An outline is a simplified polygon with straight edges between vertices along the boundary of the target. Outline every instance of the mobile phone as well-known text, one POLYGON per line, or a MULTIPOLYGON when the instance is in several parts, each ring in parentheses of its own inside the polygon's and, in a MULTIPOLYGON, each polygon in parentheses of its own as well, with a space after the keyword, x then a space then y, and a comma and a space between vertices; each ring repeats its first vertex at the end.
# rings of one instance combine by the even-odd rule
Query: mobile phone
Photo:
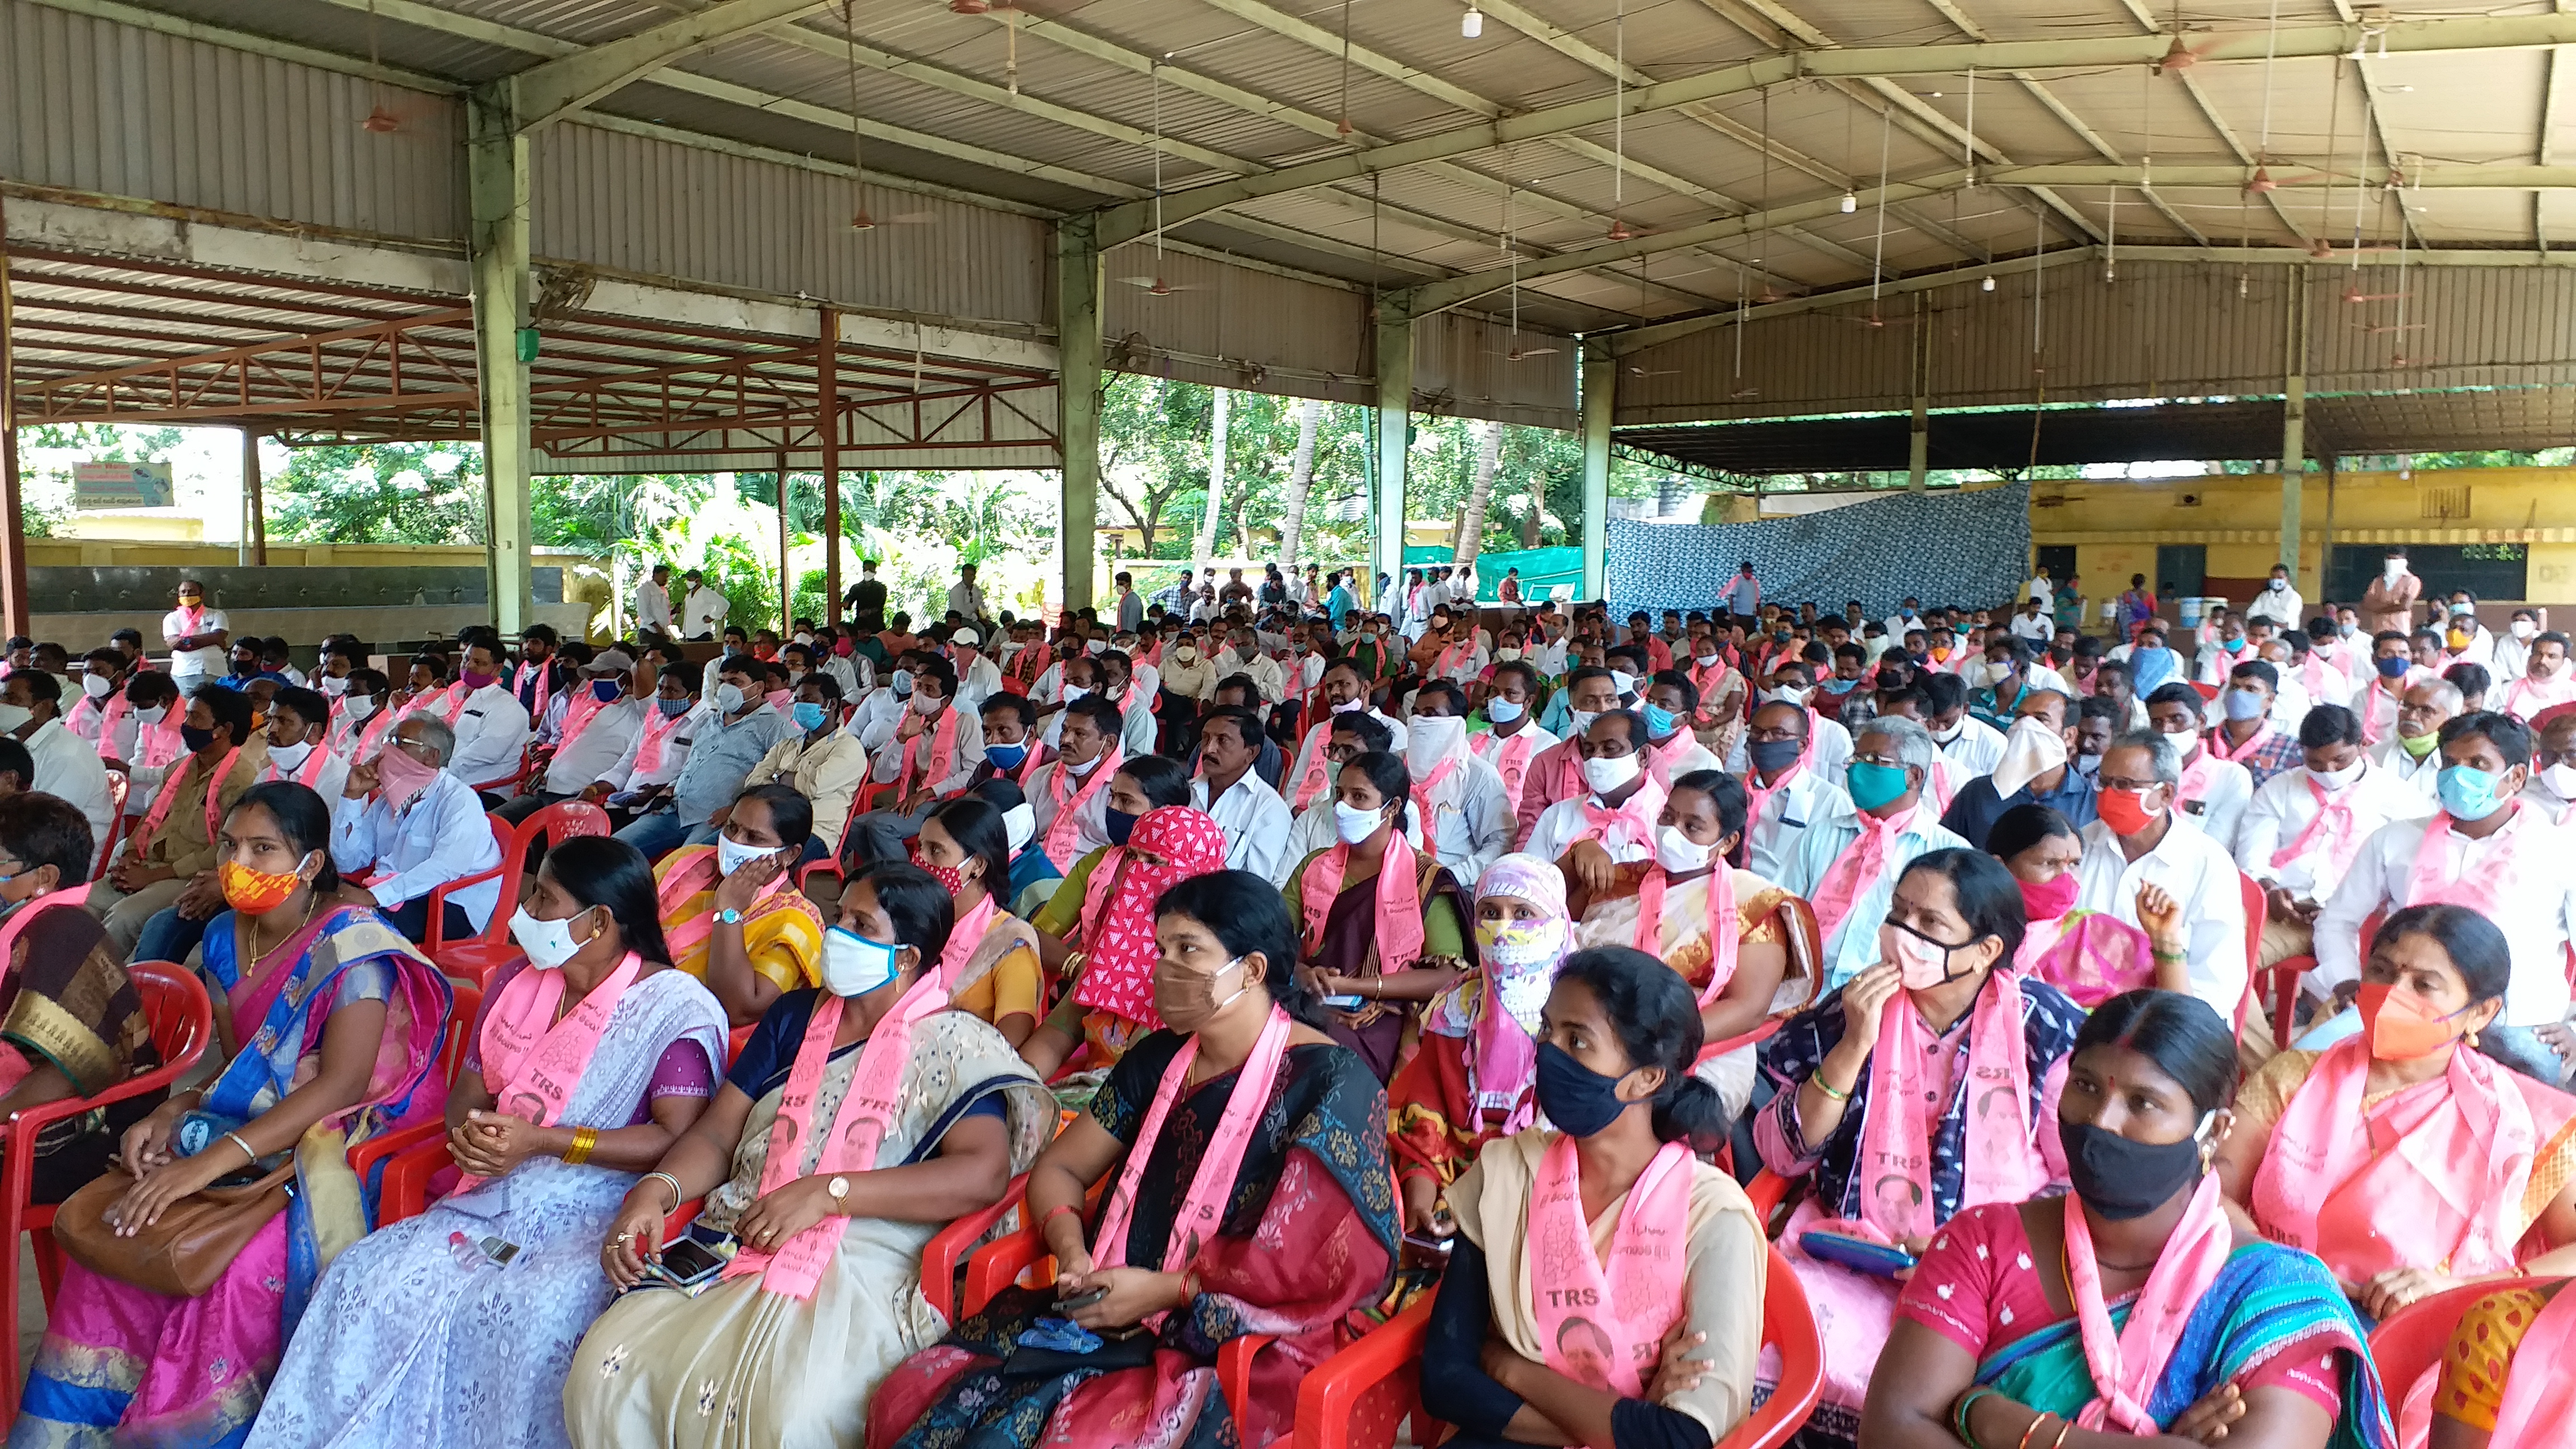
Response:
POLYGON ((1902 1248, 1836 1233, 1812 1230, 1800 1233, 1800 1247, 1810 1256, 1876 1276, 1893 1278, 1896 1273, 1916 1267, 1918 1260, 1902 1248))
POLYGON ((691 1288, 711 1280, 726 1266, 727 1259, 695 1238, 682 1237, 665 1246, 657 1261, 648 1266, 649 1273, 676 1287, 691 1288))
POLYGON ((1402 1238, 1403 1244, 1421 1251, 1445 1257, 1450 1254, 1454 1246, 1454 1239, 1425 1237, 1412 1233, 1405 1233, 1402 1238))
POLYGON ((1323 1004, 1343 1011, 1357 1011, 1365 1006, 1366 999, 1356 994, 1344 994, 1342 995, 1327 995, 1322 998, 1323 1004))
POLYGON ((1092 1305, 1105 1299, 1110 1289, 1104 1285, 1071 1297, 1060 1297, 1055 1305, 1060 1312, 1068 1312, 1092 1305))

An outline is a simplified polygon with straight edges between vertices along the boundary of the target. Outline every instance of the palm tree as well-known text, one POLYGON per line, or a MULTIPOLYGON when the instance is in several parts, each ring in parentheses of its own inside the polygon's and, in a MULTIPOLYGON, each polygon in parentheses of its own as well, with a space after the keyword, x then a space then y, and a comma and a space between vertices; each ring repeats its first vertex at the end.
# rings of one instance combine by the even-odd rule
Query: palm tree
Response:
POLYGON ((1298 437, 1286 486, 1285 514, 1281 531, 1281 565, 1283 572, 1292 573, 1297 569, 1306 508, 1313 475, 1317 438, 1325 404, 1321 399, 1307 398, 1301 402, 1298 437))

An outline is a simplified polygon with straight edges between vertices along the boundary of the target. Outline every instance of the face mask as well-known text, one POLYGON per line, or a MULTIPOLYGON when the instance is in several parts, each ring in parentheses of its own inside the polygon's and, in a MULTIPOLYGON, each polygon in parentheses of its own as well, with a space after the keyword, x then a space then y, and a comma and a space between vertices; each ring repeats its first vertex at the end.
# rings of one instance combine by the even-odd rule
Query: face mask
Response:
POLYGON ((291 775, 307 761, 315 747, 309 741, 292 745, 270 745, 269 758, 276 765, 281 776, 291 775))
POLYGON ((2562 800, 2576 800, 2576 767, 2562 762, 2547 767, 2542 773, 2543 783, 2562 800))
POLYGON ((1110 844, 1117 846, 1126 846, 1139 815, 1112 807, 1106 807, 1104 829, 1110 844))
POLYGON ((2268 705, 2258 692, 2242 689, 2229 689, 2225 697, 2225 712, 2229 720, 2239 722, 2258 719, 2266 713, 2268 705))
POLYGON ((1216 994, 1216 977, 1241 965, 1242 957, 1231 959, 1216 972, 1206 975, 1164 966, 1158 959, 1151 978, 1157 1011, 1174 1031, 1190 1035, 1206 1026, 1252 987, 1248 972, 1238 980, 1233 989, 1220 999, 1216 994))
POLYGON ((1086 649, 1088 653, 1095 656, 1105 653, 1107 649, 1106 641, 1094 640, 1086 641, 1086 649))
POLYGON ((1805 692, 1803 688, 1794 684, 1778 686, 1765 694, 1766 701, 1804 707, 1805 692))
POLYGON ((1708 866, 1715 852, 1715 847, 1690 840, 1679 825, 1658 826, 1655 837, 1655 857, 1658 864, 1669 873, 1677 874, 1700 870, 1708 866))
POLYGON ((656 696, 655 705, 664 718, 677 718, 688 712, 696 702, 686 697, 676 699, 656 696))
POLYGON ((1593 722, 1598 719, 1599 713, 1594 711, 1570 710, 1570 730, 1566 737, 1570 739, 1582 737, 1587 734, 1593 722))
POLYGON ((2437 793, 2446 812, 2456 821, 2473 822, 2485 819, 2501 807, 2503 802, 2498 793, 2501 777, 2472 767, 2453 765, 2442 768, 2437 779, 2437 793))
POLYGON ((889 684, 898 698, 908 698, 913 690, 914 676, 911 670, 898 668, 892 672, 889 678, 889 684))
POLYGON ((2472 639, 2471 632, 2454 624, 2449 630, 2446 637, 2448 647, 2456 652, 2467 647, 2472 639))
MULTIPOLYGON (((818 702, 798 700, 791 708, 791 717, 800 729, 809 733, 822 727, 826 718, 824 707, 818 702)), ((992 752, 988 746, 988 755, 992 752)))
POLYGON ((1751 741, 1747 747, 1748 759, 1753 768, 1766 774, 1775 774, 1797 761, 1802 755, 1804 742, 1797 740, 1751 741))
POLYGON ((2148 1215, 2203 1176, 2202 1146, 2216 1119, 2214 1112, 2205 1116, 2193 1136, 2172 1143, 2142 1144, 2092 1124, 2060 1121, 2059 1129, 2072 1189, 2082 1202, 2109 1221, 2128 1221, 2148 1215))
POLYGON ((2452 1025, 2456 1016, 2436 1014, 2413 992, 2398 992, 2393 985, 2382 983, 2362 983, 2356 999, 2364 1033, 2372 1058, 2383 1061, 2410 1061, 2423 1059, 2452 1046, 2461 1035, 2452 1025))
POLYGON ((1695 662, 1703 669, 1715 668, 1720 661, 1722 656, 1716 653, 1695 656, 1695 662))
POLYGON ((2158 817, 2158 812, 2149 811, 2143 803, 2146 792, 2128 789, 2103 789, 2097 795, 2097 815, 2119 836, 2134 836, 2148 829, 2158 817))
POLYGON ((986 744, 986 758, 999 770, 1006 771, 1018 768, 1027 758, 1027 745, 1022 744, 986 744))
POLYGON ((31 711, 26 707, 0 703, 0 734, 13 732, 27 724, 32 717, 31 711))
POLYGON ((1901 983, 1907 990, 1925 990, 1937 987, 1968 973, 1951 973, 1949 962, 1953 954, 1964 948, 1931 939, 1891 919, 1882 922, 1879 943, 1881 959, 1898 965, 1901 983))
POLYGON ((879 989, 897 978, 898 948, 891 944, 870 940, 836 925, 826 930, 821 982, 825 990, 840 998, 854 998, 879 989))
POLYGON ((2288 587, 2288 583, 2285 579, 2275 578, 2269 580, 2267 586, 2268 590, 2275 593, 2285 591, 2288 587))
POLYGON ((193 754, 205 751, 214 742, 215 736, 213 729, 182 724, 181 731, 183 744, 187 751, 193 754))
POLYGON ((577 954, 583 943, 575 941, 572 928, 573 917, 551 920, 541 920, 531 915, 523 904, 511 917, 509 927, 513 939, 526 953, 532 965, 541 969, 559 969, 577 954))
POLYGON ((911 698, 909 707, 913 712, 925 717, 936 715, 945 702, 942 698, 916 693, 911 698))
POLYGON ((1582 761, 1582 771, 1587 784, 1595 794, 1605 796, 1626 786, 1638 778, 1643 765, 1638 755, 1632 753, 1624 756, 1596 756, 1582 761))
POLYGON ((2338 792, 2350 786, 2360 778, 2367 766, 2364 760, 2357 759, 2354 763, 2340 770, 2324 771, 2308 768, 2306 773, 2330 793, 2338 792))
POLYGON ((1904 795, 1909 786, 1909 774, 1904 767, 1868 761, 1855 760, 1846 768, 1847 789, 1856 807, 1864 811, 1872 811, 1889 806, 1904 795))
POLYGON ((2233 654, 2242 653, 2248 643, 2244 638, 2221 640, 2221 647, 2227 652, 2233 654))
POLYGON ((1501 725, 1513 723, 1521 719, 1526 712, 1524 705, 1496 696, 1486 702, 1486 714, 1490 724, 1501 725))
POLYGON ((1024 848, 1035 835, 1033 807, 1025 802, 1003 813, 1008 850, 1014 855, 1024 848))
POLYGON ((231 671, 235 676, 247 678, 255 675, 258 671, 258 661, 254 659, 235 658, 231 662, 231 671))
POLYGON ((2073 907, 2078 896, 2080 883, 2075 871, 2063 871, 2046 883, 2017 882, 2025 902, 2026 915, 2029 920, 2053 920, 2061 917, 2073 907))
POLYGON ((813 641, 814 636, 809 632, 800 631, 793 636, 793 642, 809 646, 813 641))
POLYGON ((713 701, 720 714, 729 716, 742 710, 746 702, 743 691, 735 684, 727 682, 719 685, 713 696, 713 701))
POLYGON ((1062 698, 1064 703, 1069 704, 1075 701, 1088 696, 1091 691, 1086 687, 1066 685, 1062 691, 1062 698))
POLYGON ((2098 776, 2102 756, 2079 756, 2072 762, 2079 774, 2088 779, 2092 779, 2098 776))
POLYGON ((113 690, 114 686, 106 676, 95 674, 83 675, 82 687, 86 696, 94 700, 103 699, 113 690))
POLYGON ((1945 727, 1929 727, 1928 731, 1935 742, 1945 745, 1959 739, 1964 732, 1965 720, 1964 715, 1960 721, 1945 727))
POLYGON ((1174 653, 1175 659, 1179 662, 1185 664, 1195 661, 1198 652, 1195 646, 1187 645, 1182 645, 1175 648, 1174 653))
POLYGON ((719 832, 715 842, 720 875, 729 876, 751 862, 773 854, 775 849, 738 843, 729 836, 719 832))
POLYGON ((1379 811, 1361 808, 1336 800, 1334 804, 1336 835, 1343 844, 1356 845, 1368 839, 1384 821, 1379 811))
POLYGON ((1474 931, 1480 959, 1508 967, 1526 966, 1551 958, 1563 949, 1568 935, 1568 922, 1558 916, 1527 922, 1478 922, 1474 931))
POLYGON ((2358 624, 2354 622, 2338 623, 2337 632, 2340 637, 2347 638, 2354 637, 2358 632, 2358 624))
POLYGON ((953 896, 962 889, 964 882, 962 867, 933 864, 923 858, 917 838, 908 844, 908 854, 911 862, 933 878, 945 890, 953 896))
POLYGON ((2408 567, 2403 560, 2393 559, 2385 561, 2383 568, 2383 577, 2388 583, 2392 584, 2406 573, 2408 567))
POLYGON ((1552 1125, 1578 1138, 1589 1138, 1605 1130, 1630 1106, 1616 1095, 1620 1079, 1592 1071, 1552 1042, 1541 1042, 1536 1049, 1536 1103, 1552 1125))
POLYGON ((1633 693, 1637 681, 1634 675, 1622 671, 1612 670, 1612 679, 1615 692, 1624 698, 1633 693))
POLYGON ((1520 660, 1523 656, 1523 650, 1516 646, 1504 646, 1497 649, 1496 654, 1497 659, 1504 662, 1512 662, 1520 660))
POLYGON ((2512 637, 2518 640, 2528 640, 2534 637, 2538 631, 2535 621, 2516 619, 2509 624, 2509 631, 2512 637))
POLYGON ((277 873, 258 871, 235 861, 225 861, 218 870, 219 883, 227 904, 245 915, 262 915, 274 910, 290 897, 301 884, 300 870, 277 873))
POLYGON ((2452 601, 2449 607, 2449 612, 2455 616, 2474 616, 2474 605, 2470 601, 2462 600, 2452 601))
POLYGON ((1674 733, 1678 723, 1676 714, 1650 703, 1642 706, 1641 713, 1646 724, 1649 737, 1659 739, 1667 737, 1674 733))
POLYGON ((2395 680, 2401 678, 2409 672, 2413 664, 2409 657, 2401 655, 2379 658, 2375 665, 2378 674, 2384 679, 2395 680))

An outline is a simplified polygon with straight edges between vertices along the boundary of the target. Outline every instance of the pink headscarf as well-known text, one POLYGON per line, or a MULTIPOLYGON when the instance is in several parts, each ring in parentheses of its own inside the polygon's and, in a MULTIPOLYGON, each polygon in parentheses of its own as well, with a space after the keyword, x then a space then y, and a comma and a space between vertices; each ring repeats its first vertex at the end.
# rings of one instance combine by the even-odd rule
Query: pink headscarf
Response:
MULTIPOLYGON (((1519 853, 1503 856, 1485 869, 1474 892, 1478 899, 1507 896, 1539 908, 1544 921, 1533 929, 1555 932, 1555 948, 1530 958, 1507 964, 1484 952, 1479 971, 1432 1002, 1424 1021, 1433 1034, 1465 1039, 1470 1088, 1481 1101, 1490 1095, 1503 1100, 1508 1111, 1535 1078, 1535 1038, 1504 1005, 1500 994, 1504 982, 1550 981, 1572 947, 1572 928, 1561 871, 1535 856, 1519 853)), ((1506 1130, 1526 1124, 1515 1117, 1506 1130)))
POLYGON ((1125 846, 1110 849, 1093 865, 1081 919, 1087 963, 1075 991, 1076 1001, 1156 1030, 1163 1024, 1153 1004, 1151 977, 1155 956, 1154 905, 1164 891, 1177 882, 1224 868, 1225 837, 1221 826, 1204 811, 1169 805, 1148 812, 1137 821, 1125 846))

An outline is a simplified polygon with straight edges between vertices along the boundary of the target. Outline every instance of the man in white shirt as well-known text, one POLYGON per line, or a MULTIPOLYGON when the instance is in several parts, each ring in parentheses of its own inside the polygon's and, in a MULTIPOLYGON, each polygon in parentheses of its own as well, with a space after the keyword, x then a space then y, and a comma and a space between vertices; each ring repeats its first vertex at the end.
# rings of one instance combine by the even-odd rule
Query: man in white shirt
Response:
MULTIPOLYGON (((353 763, 333 812, 331 853, 335 866, 347 876, 378 869, 383 877, 369 888, 389 924, 417 943, 428 940, 431 890, 499 866, 502 854, 473 785, 445 767, 456 734, 433 712, 402 718, 379 759, 353 763)), ((440 929, 444 940, 462 940, 482 930, 498 905, 499 881, 494 877, 447 894, 440 929)))
POLYGON ((436 715, 454 731, 455 739, 447 768, 479 789, 487 789, 517 773, 533 734, 529 715, 505 681, 506 661, 496 644, 480 638, 468 646, 458 682, 420 712, 436 715))
POLYGON ((1332 716, 1347 711, 1367 713, 1387 727, 1391 738, 1390 750, 1401 753, 1409 737, 1407 728, 1367 705, 1367 688, 1356 667, 1347 657, 1334 661, 1323 673, 1318 691, 1324 711, 1310 714, 1311 723, 1283 782, 1283 794, 1293 810, 1302 811, 1319 799, 1329 799, 1331 793, 1330 766, 1325 755, 1332 716))
POLYGON ((2542 806, 2562 827, 2576 822, 2576 711, 2562 711, 2552 716, 2536 733, 2532 780, 2520 798, 2542 806))
POLYGON ((683 637, 696 640, 713 640, 730 610, 730 600, 726 595, 708 586, 701 571, 692 568, 683 575, 684 594, 681 625, 683 637))
POLYGON ((1846 816, 1853 810, 1839 780, 1841 768, 1816 767, 1808 758, 1811 744, 1809 712, 1799 705, 1772 700, 1757 707, 1741 749, 1747 762, 1734 770, 1748 792, 1747 861, 1752 872, 1777 884, 1797 857, 1804 834, 1812 821, 1846 816))
POLYGON ((2245 997, 2248 978, 2242 886, 2234 857, 2211 835, 2182 824, 2176 809, 2183 769, 2173 736, 2151 730, 2119 734, 2105 752, 2096 778, 2098 819, 2082 828, 2083 852, 2078 865, 2078 905, 2140 926, 2136 902, 2142 885, 2154 884, 2179 903, 2185 924, 2189 990, 2232 1023, 2245 997))
POLYGON ((1000 671, 994 662, 983 655, 981 634, 973 627, 961 627, 952 632, 949 638, 951 668, 958 678, 957 707, 971 713, 980 712, 982 701, 1003 688, 1000 671))
POLYGON ((2256 968, 2265 969, 2287 958, 2312 954, 2314 924, 2323 904, 2331 900, 2368 837, 2392 819, 2417 818, 2429 811, 2431 802, 2365 753, 2358 718, 2341 705, 2325 705, 2312 710, 2299 727, 2305 767, 2280 773, 2257 789, 2242 821, 2234 853, 2241 869, 2266 890, 2266 916, 2256 968))
MULTIPOLYGON (((1801 737, 1805 746, 1803 755, 1807 768, 1828 780, 1839 780, 1853 753, 1853 735, 1840 721, 1805 704, 1813 685, 1813 668, 1802 661, 1790 661, 1781 663, 1758 695, 1762 704, 1779 703, 1799 711, 1809 724, 1801 737)), ((1722 768, 1741 777, 1752 765, 1749 750, 1749 731, 1736 737, 1722 768)), ((1954 768, 1936 761, 1936 768, 1954 768)), ((1960 780, 1971 777, 1962 772, 1960 780)))
POLYGON ((1515 823, 1500 775, 1469 748, 1466 692, 1448 681, 1432 681, 1418 691, 1409 725, 1406 761, 1421 829, 1433 843, 1434 852, 1471 897, 1485 867, 1508 852, 1515 823))
POLYGON ((1898 881, 1911 861, 1932 850, 1968 847, 1963 839, 1941 826, 1926 793, 1939 750, 1923 725, 1902 716, 1882 716, 1861 727, 1842 789, 1819 801, 1820 813, 1806 827, 1776 883, 1814 902, 1823 939, 1827 989, 1838 987, 1878 959, 1878 933, 1898 881))
POLYGON ((1558 743, 1557 738, 1533 719, 1543 682, 1536 668, 1524 660, 1507 660, 1494 665, 1483 713, 1490 727, 1470 732, 1469 748, 1496 771, 1513 817, 1511 831, 1516 834, 1520 801, 1528 773, 1538 755, 1558 743))
POLYGON ((530 790, 502 805, 493 814, 516 825, 548 804, 578 796, 603 779, 634 747, 647 716, 656 712, 651 702, 633 693, 635 662, 622 648, 604 650, 579 670, 580 684, 562 698, 562 708, 550 712, 554 739, 540 741, 547 754, 530 790))
POLYGON ((580 789, 582 798, 623 810, 638 810, 669 791, 687 762, 697 731, 709 722, 700 702, 703 671, 696 665, 678 661, 659 668, 653 694, 639 701, 635 733, 603 773, 580 789))
POLYGON ((1957 675, 1936 670, 1923 672, 1917 682, 1931 711, 1924 723, 1937 749, 1968 778, 1992 773, 2002 760, 2006 742, 2001 731, 1970 715, 1968 683, 1957 675))
POLYGON ((103 762, 96 748, 72 732, 60 719, 61 688, 56 676, 38 669, 13 671, 0 686, 0 731, 24 743, 32 759, 35 773, 30 788, 59 797, 80 810, 91 826, 94 844, 104 845, 116 820, 103 762))
POLYGON ((2373 758, 2420 798, 2423 807, 2416 814, 2428 813, 2438 803, 2438 777, 2443 764, 2438 737, 2440 728, 2464 710, 2464 699, 2457 687, 2441 677, 2428 675, 2405 686, 2396 715, 2397 723, 2372 751, 2373 758))
POLYGON ((1584 734, 1568 742, 1581 752, 1582 792, 1549 805, 1539 816, 1523 849, 1543 860, 1561 863, 1577 841, 1589 841, 1600 848, 1597 856, 1588 852, 1577 863, 1580 883, 1597 892, 1610 886, 1608 867, 1653 857, 1655 826, 1667 794, 1646 771, 1642 748, 1645 742, 1645 722, 1634 710, 1614 709, 1597 715, 1584 734))
POLYGON ((2527 647, 2524 671, 2518 678, 2499 675, 2494 706, 2528 723, 2542 711, 2554 705, 2576 701, 2576 668, 2570 665, 2568 636, 2555 630, 2536 634, 2527 647))
POLYGON ((131 676, 131 668, 120 651, 103 648, 85 655, 83 673, 79 676, 78 693, 64 713, 66 727, 110 757, 114 752, 106 748, 107 725, 112 715, 120 728, 115 732, 130 742, 132 727, 122 693, 131 676))
POLYGON ((2285 631, 2303 626, 2304 602, 2291 579, 2289 570, 2285 565, 2277 564, 2272 567, 2265 588, 2245 607, 2247 621, 2262 619, 2272 621, 2278 629, 2285 631))
POLYGON ((1119 707, 1124 723, 1121 741, 1124 752, 1136 756, 1154 753, 1159 724, 1151 709, 1154 697, 1154 685, 1140 681, 1130 654, 1114 648, 1092 657, 1101 696, 1119 707))
POLYGON ((349 762, 328 747, 330 706, 320 693, 300 687, 280 688, 270 702, 266 726, 267 762, 257 777, 259 783, 294 781, 314 790, 325 802, 341 799, 349 762))
POLYGON ((951 586, 946 594, 947 609, 970 623, 985 618, 985 597, 978 583, 978 572, 976 564, 968 563, 960 565, 958 582, 951 586))
MULTIPOLYGON (((2391 821, 2369 839, 2314 928, 2318 966, 2308 979, 2312 989, 2337 992, 2360 979, 2359 931, 2370 915, 2433 902, 2463 906, 2485 916, 2501 930, 2511 948, 2513 967, 2501 1016, 2481 1034, 2481 1049, 2554 1086, 2566 1067, 2535 1033, 2564 1023, 2571 1001, 2566 965, 2571 926, 2576 926, 2576 873, 2566 866, 2566 837, 2521 796, 2530 779, 2531 731, 2508 714, 2480 711, 2454 718, 2441 729, 2441 810, 2426 818, 2391 821), (2419 867, 2431 888, 2416 890, 2419 867)), ((2299 1047, 2315 1049, 2359 1031, 2359 1012, 2347 1010, 2300 1038, 2299 1047)))
POLYGON ((1284 886, 1296 861, 1286 852, 1292 820, 1286 803, 1254 770, 1263 736, 1258 720, 1249 709, 1237 706, 1212 709, 1201 724, 1200 757, 1205 774, 1192 782, 1193 803, 1218 821, 1227 836, 1226 867, 1257 874, 1275 886, 1284 886))
MULTIPOLYGON (((2042 591, 2035 593, 2025 604, 2023 610, 2014 616, 2009 626, 2010 634, 2036 645, 2044 645, 2055 638, 2055 626, 2047 611, 2042 591)), ((2044 578, 2034 581, 2035 586, 2044 586, 2044 578)))
POLYGON ((1035 840, 1061 872, 1069 870, 1082 855, 1110 844, 1107 832, 1108 781, 1126 756, 1118 743, 1124 722, 1115 705, 1088 695, 1065 706, 1056 723, 1060 731, 1054 759, 1040 766, 1025 788, 1035 821, 1035 840))
POLYGON ((170 673, 185 698, 199 683, 224 676, 230 662, 229 622, 224 612, 206 607, 203 586, 195 580, 181 580, 177 590, 177 608, 165 615, 161 629, 164 642, 171 652, 170 673))
POLYGON ((2546 609, 2520 608, 2512 612, 2507 632, 2493 640, 2490 667, 2498 679, 2508 680, 2527 674, 2531 642, 2547 629, 2546 609))
POLYGON ((633 605, 636 631, 640 634, 650 632, 670 636, 677 635, 669 589, 671 570, 667 564, 656 563, 649 575, 637 585, 633 605))
POLYGON ((2240 823, 2254 790, 2251 773, 2242 764, 2218 758, 2204 746, 2205 705, 2197 690, 2185 683, 2161 685, 2146 701, 2151 730, 2167 737, 2177 754, 2179 774, 2175 805, 2224 851, 2232 851, 2240 823))
POLYGON ((1250 626, 1237 624, 1227 632, 1228 648, 1215 662, 1220 679, 1240 674, 1250 678, 1261 701, 1267 705, 1277 705, 1287 698, 1289 691, 1288 681, 1282 665, 1261 647, 1256 631, 1250 626))

